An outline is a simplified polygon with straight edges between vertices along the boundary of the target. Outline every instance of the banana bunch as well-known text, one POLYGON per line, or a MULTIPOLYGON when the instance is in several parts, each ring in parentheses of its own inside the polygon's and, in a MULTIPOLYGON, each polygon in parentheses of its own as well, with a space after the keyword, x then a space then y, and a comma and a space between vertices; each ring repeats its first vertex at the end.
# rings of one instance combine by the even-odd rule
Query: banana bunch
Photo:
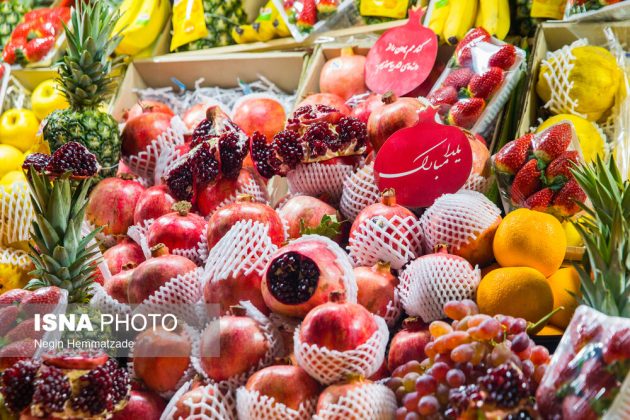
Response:
POLYGON ((265 6, 261 8, 258 16, 252 24, 236 26, 232 31, 232 37, 237 44, 243 44, 255 42, 266 42, 275 38, 283 38, 291 35, 289 29, 272 0, 269 0, 265 6))
POLYGON ((151 49, 153 45, 161 34, 171 15, 171 4, 170 0, 123 0, 119 7, 121 16, 115 26, 114 33, 120 32, 123 38, 116 50, 116 54, 125 54, 131 56, 143 55, 147 49, 151 49))
POLYGON ((441 42, 451 45, 457 44, 472 27, 482 27, 498 39, 503 39, 507 36, 510 26, 510 13, 509 0, 431 0, 428 27, 437 34, 441 42))

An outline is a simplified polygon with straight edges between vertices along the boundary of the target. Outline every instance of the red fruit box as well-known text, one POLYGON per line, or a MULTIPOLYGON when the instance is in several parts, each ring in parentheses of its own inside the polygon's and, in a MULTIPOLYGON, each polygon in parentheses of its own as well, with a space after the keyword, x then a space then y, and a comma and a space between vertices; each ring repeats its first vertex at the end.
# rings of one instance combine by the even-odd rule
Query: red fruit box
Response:
POLYGON ((471 29, 457 47, 454 54, 427 97, 434 105, 439 107, 439 112, 446 123, 468 129, 477 134, 487 136, 493 128, 493 123, 502 110, 523 74, 525 63, 525 51, 492 37, 482 28, 471 29))

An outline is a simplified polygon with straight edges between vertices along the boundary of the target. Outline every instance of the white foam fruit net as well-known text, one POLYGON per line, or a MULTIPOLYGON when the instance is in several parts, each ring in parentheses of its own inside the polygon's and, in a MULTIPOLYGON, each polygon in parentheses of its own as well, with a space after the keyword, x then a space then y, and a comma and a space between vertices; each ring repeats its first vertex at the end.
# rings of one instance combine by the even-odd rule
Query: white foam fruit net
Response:
POLYGON ((390 301, 387 306, 387 310, 383 318, 388 326, 388 327, 392 328, 396 324, 402 313, 402 307, 398 291, 396 288, 394 295, 394 300, 390 301))
POLYGON ((489 188, 492 184, 493 178, 489 177, 487 178, 475 173, 471 173, 464 186, 460 189, 465 190, 475 191, 484 194, 488 191, 489 188))
POLYGON ((0 248, 0 264, 6 264, 14 266, 19 268, 23 270, 28 270, 31 265, 31 261, 29 257, 27 252, 20 250, 8 248, 0 248))
POLYGON ((344 181, 340 204, 340 208, 341 212, 348 220, 353 221, 362 210, 368 206, 379 202, 381 195, 374 179, 374 169, 373 162, 357 169, 353 174, 344 181))
POLYGON ((30 195, 29 185, 25 183, 15 183, 9 188, 0 187, 0 242, 6 244, 11 244, 16 242, 29 240, 32 221, 35 218, 30 195))
POLYGON ((329 165, 318 163, 311 163, 307 164, 301 164, 287 174, 287 179, 290 193, 295 194, 300 193, 312 196, 318 196, 325 193, 333 203, 338 203, 341 197, 343 189, 344 181, 352 174, 354 167, 350 165, 339 164, 329 165))
POLYGON ((389 331, 386 323, 381 317, 373 315, 378 327, 377 331, 364 343, 353 350, 343 351, 332 350, 319 346, 301 342, 299 335, 300 331, 299 326, 294 332, 294 354, 298 364, 311 376, 323 384, 331 384, 344 379, 351 375, 360 375, 364 377, 370 377, 379 369, 383 362, 389 337, 389 331))
POLYGON ((107 292, 102 285, 94 283, 91 289, 92 297, 89 302, 90 306, 97 309, 103 313, 116 314, 130 314, 132 311, 130 306, 115 299, 107 293, 107 292))
POLYGON ((405 217, 395 216, 390 219, 383 216, 379 216, 366 220, 358 226, 350 238, 348 250, 356 266, 371 266, 380 261, 390 262, 392 269, 401 269, 407 262, 416 258, 422 254, 421 229, 419 221, 414 217, 405 217))
POLYGON ((171 126, 150 143, 145 150, 136 155, 122 157, 124 162, 134 174, 143 179, 147 185, 153 185, 155 177, 156 165, 163 150, 174 150, 174 146, 183 144, 184 140, 185 126, 180 117, 176 116, 171 119, 171 126))
POLYGON ((192 387, 193 381, 188 381, 173 395, 159 420, 235 420, 235 414, 225 403, 226 399, 223 391, 215 384, 210 384, 201 386, 203 398, 200 401, 189 398, 184 399, 181 403, 188 410, 188 415, 184 418, 180 416, 175 417, 177 404, 192 387))
POLYGON ((457 249, 467 244, 478 237, 480 233, 484 231, 494 223, 500 215, 500 209, 482 194, 474 191, 462 190, 454 194, 445 194, 438 198, 431 207, 427 209, 420 219, 422 229, 424 250, 431 253, 437 245, 445 245, 450 249, 457 249))
POLYGON ((269 195, 267 189, 262 186, 254 179, 250 179, 247 183, 240 185, 238 189, 231 195, 218 204, 214 210, 208 214, 207 218, 211 217, 214 212, 225 206, 236 202, 239 196, 246 195, 253 197, 253 201, 269 205, 269 195))
POLYGON ((471 266, 465 259, 447 254, 436 253, 431 255, 426 255, 410 263, 400 275, 398 288, 402 305, 408 315, 421 317, 424 322, 429 322, 443 318, 443 305, 452 300, 474 299, 477 288, 481 278, 480 270, 471 266))
POLYGON ((317 398, 309 399, 301 402, 297 410, 288 407, 280 402, 276 402, 274 398, 261 394, 257 391, 248 390, 244 387, 240 387, 236 393, 237 411, 239 420, 310 420, 315 410, 317 402, 317 398))
POLYGON ((334 404, 328 404, 315 415, 312 420, 366 419, 375 420, 388 420, 394 418, 397 407, 396 398, 394 393, 390 389, 383 385, 375 383, 366 383, 361 386, 351 390, 345 395, 339 398, 338 402, 334 404))

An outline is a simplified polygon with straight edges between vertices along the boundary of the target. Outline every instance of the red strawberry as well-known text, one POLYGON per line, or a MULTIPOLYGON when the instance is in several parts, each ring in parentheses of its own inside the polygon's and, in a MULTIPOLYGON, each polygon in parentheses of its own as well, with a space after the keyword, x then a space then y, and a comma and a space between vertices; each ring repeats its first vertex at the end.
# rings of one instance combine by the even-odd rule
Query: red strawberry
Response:
POLYGON ((577 151, 566 151, 548 165, 545 172, 545 176, 548 184, 552 184, 560 182, 565 182, 573 177, 571 170, 579 160, 579 155, 577 151))
POLYGON ((552 209, 558 216, 567 217, 574 215, 581 210, 577 202, 584 202, 586 199, 586 195, 575 179, 570 179, 558 193, 552 202, 552 209))
POLYGON ((500 172, 512 175, 516 174, 526 162, 534 135, 530 133, 523 136, 518 139, 509 142, 503 146, 500 150, 493 158, 496 169, 500 172))
POLYGON ((456 103, 458 99, 458 93, 456 89, 452 86, 443 86, 438 89, 430 94, 427 99, 431 102, 431 104, 438 107, 440 114, 445 114, 450 108, 450 106, 456 103))
POLYGON ((485 107, 485 101, 480 98, 471 98, 467 99, 461 100, 451 107, 448 116, 448 120, 449 124, 468 129, 472 127, 479 118, 485 107))
POLYGON ((19 310, 17 306, 11 305, 12 306, 3 307, 0 311, 0 336, 4 336, 7 332, 11 330, 15 324, 15 322, 19 313, 19 310))
POLYGON ((303 0, 303 10, 299 13, 296 24, 300 30, 305 31, 311 30, 317 21, 317 7, 314 0, 303 0))
POLYGON ((37 62, 41 60, 50 52, 53 47, 55 43, 55 36, 48 36, 41 38, 33 39, 26 44, 24 51, 28 62, 33 63, 37 62))
POLYGON ((511 188, 511 200, 518 205, 523 205, 527 198, 542 188, 541 176, 541 172, 538 167, 538 161, 535 159, 531 159, 519 170, 514 179, 511 188))
POLYGON ((38 289, 22 300, 21 309, 27 316, 32 316, 36 314, 45 314, 51 312, 61 300, 61 289, 54 286, 50 286, 38 289))
POLYGON ((472 77, 475 75, 473 71, 468 68, 460 68, 452 71, 447 75, 443 83, 442 82, 442 87, 452 86, 458 91, 462 88, 466 87, 469 83, 472 77))
POLYGON ((20 341, 8 344, 0 349, 0 371, 1 371, 13 365, 19 361, 31 358, 34 356, 37 349, 36 344, 36 340, 32 339, 26 339, 20 341))
POLYGON ((492 67, 498 67, 502 69, 507 71, 512 67, 516 60, 516 50, 513 44, 506 44, 501 47, 501 49, 491 56, 489 60, 488 65, 492 67))
POLYGON ((480 75, 475 75, 472 77, 468 86, 468 90, 472 96, 484 99, 488 99, 496 92, 503 82, 504 78, 504 74, 503 70, 497 67, 491 67, 488 71, 480 75))
POLYGON ((20 322, 17 326, 12 329, 4 336, 8 343, 16 342, 25 339, 29 338, 36 339, 41 339, 44 333, 44 330, 39 331, 35 331, 35 320, 31 318, 24 321, 20 322))
POLYGON ((16 303, 20 303, 23 299, 33 293, 27 290, 21 289, 12 289, 0 295, 0 305, 7 305, 16 303))
POLYGON ((630 328, 624 328, 619 330, 612 335, 604 349, 603 355, 605 363, 610 364, 616 361, 630 359, 630 328))
POLYGON ((469 31, 465 36, 457 45, 455 52, 456 60, 459 66, 469 66, 472 61, 472 49, 477 43, 490 41, 491 37, 489 33, 484 28, 478 27, 480 28, 475 28, 469 31))
POLYGON ((554 191, 550 188, 545 188, 528 197, 524 204, 529 209, 543 212, 550 207, 554 195, 554 191))
POLYGON ((322 14, 328 14, 332 13, 336 11, 338 7, 338 0, 318 0, 317 5, 317 11, 322 14))
POLYGON ((534 155, 546 163, 549 163, 561 155, 567 148, 571 142, 572 136, 572 125, 567 122, 556 124, 548 128, 538 135, 534 142, 534 155))

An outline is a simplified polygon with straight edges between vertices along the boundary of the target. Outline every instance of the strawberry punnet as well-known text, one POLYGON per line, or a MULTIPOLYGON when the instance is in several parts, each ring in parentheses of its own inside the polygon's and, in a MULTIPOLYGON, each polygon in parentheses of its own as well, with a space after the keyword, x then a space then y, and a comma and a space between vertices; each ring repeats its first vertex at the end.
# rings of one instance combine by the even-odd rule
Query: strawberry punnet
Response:
POLYGON ((512 201, 520 205, 522 205, 529 196, 542 188, 541 175, 541 171, 538 166, 538 161, 535 159, 531 159, 519 170, 514 179, 511 190, 511 195, 512 201))
POLYGON ((495 168, 500 172, 512 175, 516 174, 523 166, 526 162, 530 149, 532 140, 534 136, 533 134, 527 134, 517 139, 509 142, 501 148, 501 149, 494 157, 495 168))
POLYGON ((510 69, 514 64, 516 60, 516 48, 511 44, 506 44, 501 47, 501 49, 491 56, 489 60, 488 65, 492 67, 498 67, 506 71, 510 69))
POLYGON ((489 42, 491 38, 490 34, 483 28, 479 27, 469 31, 466 35, 458 44, 455 51, 455 55, 458 65, 463 66, 469 66, 472 61, 472 47, 473 47, 480 42, 489 42))
POLYGON ((540 134, 534 143, 534 155, 538 158, 546 163, 549 163, 558 157, 567 150, 572 138, 572 128, 571 124, 566 122, 551 126, 540 134))

